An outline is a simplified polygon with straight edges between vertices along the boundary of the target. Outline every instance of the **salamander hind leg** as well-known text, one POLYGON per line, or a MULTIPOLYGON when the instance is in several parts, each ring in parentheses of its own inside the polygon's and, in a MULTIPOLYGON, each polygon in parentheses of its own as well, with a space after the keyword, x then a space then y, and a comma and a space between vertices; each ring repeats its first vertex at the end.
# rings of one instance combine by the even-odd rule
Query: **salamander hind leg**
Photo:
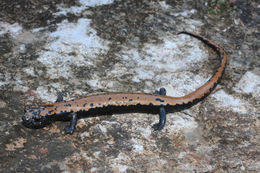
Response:
POLYGON ((164 125, 165 127, 166 119, 166 112, 164 107, 162 107, 164 106, 160 107, 159 119, 159 123, 157 123, 152 126, 155 130, 159 130, 163 129, 164 125))
POLYGON ((70 114, 69 115, 70 121, 70 125, 65 127, 65 133, 68 134, 73 134, 74 131, 77 123, 77 120, 78 118, 76 113, 72 113, 70 114))
MULTIPOLYGON (((159 118, 159 123, 157 123, 152 126, 155 130, 159 130, 163 129, 164 125, 165 127, 166 119, 166 111, 164 106, 162 106, 160 107, 159 118)), ((157 89, 155 92, 155 94, 162 95, 166 95, 166 89, 164 88, 160 88, 159 92, 157 89)))
POLYGON ((154 94, 161 95, 166 95, 166 89, 164 88, 160 88, 160 90, 156 90, 154 93, 154 94))

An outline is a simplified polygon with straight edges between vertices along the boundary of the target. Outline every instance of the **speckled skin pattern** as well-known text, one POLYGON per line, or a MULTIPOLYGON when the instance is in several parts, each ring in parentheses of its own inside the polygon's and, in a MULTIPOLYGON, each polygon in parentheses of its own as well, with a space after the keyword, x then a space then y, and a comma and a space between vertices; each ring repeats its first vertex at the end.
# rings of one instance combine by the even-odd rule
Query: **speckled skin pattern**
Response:
MULTIPOLYGON (((24 125, 31 128, 39 128, 48 124, 50 119, 54 117, 60 117, 65 115, 71 119, 71 124, 67 127, 66 132, 72 134, 76 125, 77 117, 77 113, 81 112, 85 112, 89 111, 93 109, 105 109, 111 107, 125 107, 142 106, 163 108, 164 107, 174 107, 186 105, 191 104, 200 100, 207 96, 214 88, 220 80, 224 72, 226 66, 227 60, 226 54, 223 48, 212 41, 207 39, 202 36, 192 33, 183 31, 178 34, 186 34, 194 37, 200 40, 209 46, 219 54, 220 60, 220 65, 217 70, 211 78, 203 85, 194 91, 182 97, 170 97, 162 94, 128 93, 109 93, 96 95, 92 95, 84 97, 84 98, 67 101, 62 101, 62 98, 55 103, 46 105, 34 106, 30 108, 25 108, 25 114, 22 118, 24 125)), ((160 121, 162 116, 166 116, 160 114, 160 121)))

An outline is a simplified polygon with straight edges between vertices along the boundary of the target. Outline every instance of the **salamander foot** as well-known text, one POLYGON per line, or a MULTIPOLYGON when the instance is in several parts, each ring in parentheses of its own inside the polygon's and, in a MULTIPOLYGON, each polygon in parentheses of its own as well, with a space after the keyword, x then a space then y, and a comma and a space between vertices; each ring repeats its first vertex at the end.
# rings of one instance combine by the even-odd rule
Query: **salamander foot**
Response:
POLYGON ((65 133, 68 134, 73 134, 74 131, 77 123, 77 118, 78 120, 77 115, 76 113, 71 113, 70 115, 69 113, 69 118, 71 118, 70 121, 70 125, 65 127, 65 133))
MULTIPOLYGON (((159 130, 163 129, 164 125, 165 127, 166 119, 166 111, 164 106, 162 106, 160 107, 159 118, 159 123, 157 123, 152 126, 155 130, 159 130)), ((162 95, 166 95, 166 89, 164 88, 160 88, 159 92, 157 89, 154 94, 162 95)))

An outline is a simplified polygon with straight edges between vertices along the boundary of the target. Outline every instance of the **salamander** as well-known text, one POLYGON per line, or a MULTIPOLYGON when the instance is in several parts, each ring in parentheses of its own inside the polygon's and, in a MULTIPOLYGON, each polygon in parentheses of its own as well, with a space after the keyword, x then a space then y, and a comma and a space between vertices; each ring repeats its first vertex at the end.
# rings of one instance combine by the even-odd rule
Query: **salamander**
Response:
POLYGON ((183 31, 177 34, 186 34, 200 40, 213 49, 219 56, 220 60, 220 64, 213 76, 204 84, 193 92, 181 97, 174 97, 166 96, 166 91, 163 87, 152 94, 144 93, 110 93, 91 95, 78 99, 67 101, 63 101, 62 95, 58 97, 57 102, 50 104, 35 106, 25 109, 25 113, 22 118, 23 123, 26 127, 33 128, 41 128, 52 122, 56 117, 65 117, 70 120, 70 124, 65 129, 65 133, 70 134, 74 132, 76 126, 77 120, 81 114, 93 114, 102 112, 103 113, 112 112, 118 108, 123 112, 130 109, 130 112, 134 112, 140 109, 144 112, 152 112, 159 113, 159 123, 154 124, 153 127, 156 130, 161 130, 165 126, 166 118, 166 113, 181 106, 187 106, 195 104, 210 94, 219 82, 225 70, 227 59, 226 54, 223 48, 214 42, 202 36, 189 32, 183 31))

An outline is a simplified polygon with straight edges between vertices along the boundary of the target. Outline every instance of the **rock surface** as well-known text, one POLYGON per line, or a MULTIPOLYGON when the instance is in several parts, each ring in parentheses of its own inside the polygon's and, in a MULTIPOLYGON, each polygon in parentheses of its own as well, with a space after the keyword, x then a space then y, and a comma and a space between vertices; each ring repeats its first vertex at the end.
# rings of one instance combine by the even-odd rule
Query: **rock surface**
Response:
POLYGON ((250 1, 235 0, 231 1, 190 1, 108 0, 73 1, 69 0, 57 1, 12 1, 2 0, 0 6, 0 131, 0 172, 148 172, 260 172, 260 30, 260 4, 258 0, 250 1), (221 82, 211 95, 191 108, 167 115, 166 127, 161 131, 154 131, 150 126, 158 121, 158 115, 136 113, 107 116, 96 116, 80 119, 74 135, 65 135, 63 130, 68 122, 57 121, 42 129, 29 129, 20 124, 24 107, 34 105, 54 102, 61 91, 67 100, 94 93, 109 92, 139 92, 152 93, 161 87, 166 87, 168 96, 182 96, 196 89, 209 79, 218 65, 217 55, 201 42, 188 36, 175 34, 183 30, 195 32, 213 40, 224 47, 228 54, 228 65, 221 82))

